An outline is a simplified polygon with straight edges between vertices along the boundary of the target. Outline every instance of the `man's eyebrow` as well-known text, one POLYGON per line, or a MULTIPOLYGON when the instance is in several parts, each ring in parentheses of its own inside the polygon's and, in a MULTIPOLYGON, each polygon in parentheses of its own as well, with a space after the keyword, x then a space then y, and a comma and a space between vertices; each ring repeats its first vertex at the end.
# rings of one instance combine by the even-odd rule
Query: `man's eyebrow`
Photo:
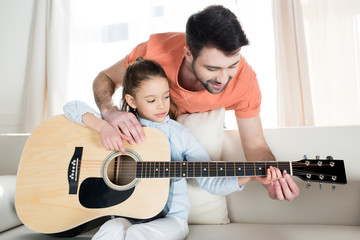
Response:
POLYGON ((240 62, 240 60, 238 60, 238 61, 228 67, 233 67, 234 66, 240 62))
MULTIPOLYGON (((217 66, 207 65, 203 65, 208 68, 221 69, 221 67, 217 66)), ((238 60, 238 61, 229 66, 229 67, 233 67, 234 66, 240 62, 240 60, 238 60)))

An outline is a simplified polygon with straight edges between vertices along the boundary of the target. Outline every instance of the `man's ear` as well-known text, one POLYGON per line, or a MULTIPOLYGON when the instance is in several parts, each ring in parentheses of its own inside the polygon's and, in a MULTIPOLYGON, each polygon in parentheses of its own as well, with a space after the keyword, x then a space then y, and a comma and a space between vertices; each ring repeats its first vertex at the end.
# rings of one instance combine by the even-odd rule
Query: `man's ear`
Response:
POLYGON ((189 61, 187 62, 192 63, 193 59, 193 56, 188 46, 184 46, 184 53, 186 61, 189 61))
POLYGON ((136 105, 134 97, 129 94, 126 94, 125 97, 126 102, 127 102, 130 107, 136 109, 136 105))

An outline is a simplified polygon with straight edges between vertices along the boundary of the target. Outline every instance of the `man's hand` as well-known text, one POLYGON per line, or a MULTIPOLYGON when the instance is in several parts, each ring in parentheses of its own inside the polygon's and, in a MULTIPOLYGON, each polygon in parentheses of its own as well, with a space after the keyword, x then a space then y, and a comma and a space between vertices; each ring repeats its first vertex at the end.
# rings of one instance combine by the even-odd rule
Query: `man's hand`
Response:
POLYGON ((279 169, 277 168, 270 167, 267 172, 267 176, 266 177, 258 178, 256 180, 263 184, 267 188, 269 197, 273 199, 276 199, 281 201, 284 200, 292 201, 294 198, 298 196, 300 192, 298 187, 297 185, 289 174, 284 170, 283 175, 281 173, 279 169))
POLYGON ((145 136, 141 125, 133 113, 127 112, 114 111, 110 111, 105 114, 103 114, 104 119, 109 123, 115 128, 120 130, 126 137, 128 137, 126 140, 131 144, 137 143, 140 144, 145 140, 145 136))

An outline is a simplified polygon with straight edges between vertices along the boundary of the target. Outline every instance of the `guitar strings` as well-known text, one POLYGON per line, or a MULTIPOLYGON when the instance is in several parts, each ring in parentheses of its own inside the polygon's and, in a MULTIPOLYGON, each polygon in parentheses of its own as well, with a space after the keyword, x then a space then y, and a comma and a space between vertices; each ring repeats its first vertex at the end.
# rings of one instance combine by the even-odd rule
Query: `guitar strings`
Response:
MULTIPOLYGON (((121 170, 117 172, 115 169, 113 171, 115 175, 121 172, 121 176, 130 176, 132 177, 138 173, 137 165, 134 160, 133 162, 125 162, 121 163, 121 170)), ((164 171, 166 170, 160 168, 160 171, 155 171, 157 166, 146 166, 139 172, 143 175, 147 176, 150 178, 154 178, 158 175, 162 174, 166 174, 170 175, 170 173, 164 171)), ((293 170, 293 173, 299 175, 305 175, 310 174, 317 175, 322 174, 324 177, 333 176, 329 174, 324 174, 312 171, 293 170)), ((205 175, 209 176, 208 172, 204 174, 202 167, 198 166, 194 166, 189 168, 193 175, 205 175)), ((180 177, 183 172, 184 172, 180 167, 175 165, 174 167, 168 166, 170 170, 171 174, 180 177)), ((253 168, 254 163, 244 162, 239 162, 248 165, 252 165, 249 167, 253 169, 247 169, 245 165, 244 170, 244 175, 246 171, 254 171, 254 175, 249 174, 245 176, 264 176, 266 175, 258 174, 256 175, 255 172, 260 170, 254 169, 253 168)), ((231 176, 235 176, 242 177, 236 174, 237 169, 229 169, 224 166, 224 170, 232 174, 225 175, 224 177, 231 176)), ((88 164, 85 166, 81 166, 80 173, 86 174, 88 167, 87 169, 88 164)), ((289 167, 289 162, 282 163, 278 162, 277 166, 283 167, 281 166, 289 167)), ((300 166, 307 167, 304 163, 295 163, 300 166)), ((204 164, 215 163, 213 162, 197 162, 204 164)), ((214 172, 218 169, 211 169, 210 167, 210 171, 214 172)), ((238 162, 231 162, 230 165, 234 164, 238 162)), ((182 162, 175 162, 179 165, 182 162)), ((317 164, 313 164, 314 166, 318 166, 317 164)), ((165 163, 163 162, 155 162, 158 163, 165 163)), ((96 163, 97 167, 100 164, 96 163)), ((328 164, 323 164, 324 167, 328 164)), ((102 161, 100 165, 104 164, 102 161)), ((189 172, 188 168, 186 172, 189 172)), ((264 172, 265 174, 265 170, 261 170, 264 172)))
MULTIPOLYGON (((252 165, 249 167, 257 166, 261 166, 268 165, 270 164, 267 163, 276 163, 269 166, 273 166, 274 167, 281 166, 283 167, 290 166, 289 162, 284 161, 278 162, 269 161, 269 162, 236 162, 214 161, 210 161, 212 162, 206 161, 189 162, 185 161, 135 161, 135 160, 131 162, 127 161, 119 161, 123 164, 152 163, 164 163, 168 162, 172 164, 180 164, 184 163, 189 164, 197 164, 195 163, 202 164, 209 164, 214 165, 218 163, 226 165, 245 165, 245 167, 249 165, 252 165)), ((331 166, 331 164, 329 163, 324 163, 320 166, 316 163, 311 163, 307 165, 305 163, 293 162, 292 161, 292 166, 314 167, 320 167, 331 166)), ((87 163, 85 164, 89 165, 103 165, 104 161, 105 160, 81 160, 81 164, 87 163)))

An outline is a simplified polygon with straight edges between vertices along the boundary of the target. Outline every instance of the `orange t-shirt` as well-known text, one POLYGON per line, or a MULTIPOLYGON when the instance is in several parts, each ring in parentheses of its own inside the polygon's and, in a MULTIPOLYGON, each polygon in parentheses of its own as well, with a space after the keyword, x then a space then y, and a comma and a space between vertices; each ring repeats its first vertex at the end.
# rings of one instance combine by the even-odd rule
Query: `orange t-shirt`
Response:
POLYGON ((240 118, 249 118, 257 116, 260 112, 261 94, 255 72, 251 68, 241 55, 238 71, 222 92, 218 94, 211 94, 206 89, 195 92, 189 91, 181 87, 178 83, 178 76, 180 67, 184 58, 184 46, 186 46, 185 33, 163 33, 151 35, 148 41, 140 44, 126 57, 124 63, 125 69, 140 56, 145 59, 149 59, 158 62, 164 69, 169 80, 170 92, 172 98, 177 105, 179 110, 179 114, 187 113, 204 112, 219 108, 224 108, 227 110, 235 110, 235 115, 240 118))

